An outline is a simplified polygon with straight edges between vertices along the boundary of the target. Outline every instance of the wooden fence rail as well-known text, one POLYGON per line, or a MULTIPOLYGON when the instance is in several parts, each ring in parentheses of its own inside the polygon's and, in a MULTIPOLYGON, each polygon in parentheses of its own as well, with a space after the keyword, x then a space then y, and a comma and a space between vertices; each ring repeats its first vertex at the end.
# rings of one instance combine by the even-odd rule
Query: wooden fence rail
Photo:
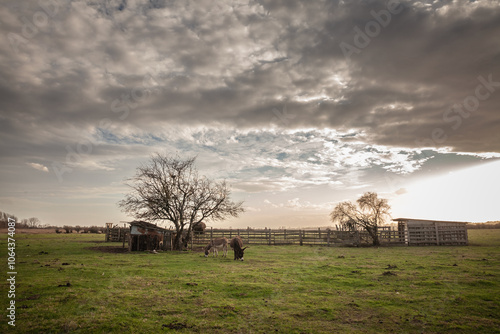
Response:
MULTIPOLYGON (((331 246, 354 245, 371 244, 372 241, 367 232, 361 231, 339 231, 328 229, 280 229, 276 230, 268 229, 208 229, 202 234, 195 234, 193 240, 193 245, 198 246, 204 246, 208 244, 211 239, 223 237, 230 239, 238 235, 243 239, 245 245, 312 245, 331 246)), ((385 229, 379 232, 381 244, 405 244, 405 236, 404 232, 385 229)))
MULTIPOLYGON (((191 247, 205 247, 212 239, 223 237, 230 239, 238 235, 242 238, 245 245, 305 245, 328 246, 355 246, 372 244, 372 239, 366 231, 348 231, 329 229, 226 229, 216 229, 210 228, 201 233, 195 233, 191 243, 191 247)), ((432 226, 424 225, 413 226, 404 228, 381 227, 378 233, 381 245, 468 245, 467 230, 463 227, 439 225, 432 226)), ((106 241, 125 241, 129 231, 123 228, 106 229, 106 241)))

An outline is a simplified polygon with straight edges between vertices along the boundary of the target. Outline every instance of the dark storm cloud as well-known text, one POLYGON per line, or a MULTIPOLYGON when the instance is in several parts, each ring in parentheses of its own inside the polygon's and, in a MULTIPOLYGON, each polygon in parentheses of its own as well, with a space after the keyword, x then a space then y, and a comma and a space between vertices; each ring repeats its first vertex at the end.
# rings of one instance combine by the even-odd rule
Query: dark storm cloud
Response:
MULTIPOLYGON (((43 145, 47 162, 64 160, 67 155, 66 145, 75 146, 80 140, 94 136, 105 120, 113 131, 122 135, 146 132, 159 133, 166 124, 224 126, 246 129, 278 127, 287 128, 329 127, 342 130, 357 129, 364 132, 372 144, 413 147, 448 146, 457 151, 472 152, 500 151, 498 130, 500 97, 500 48, 497 41, 500 33, 500 8, 495 1, 461 2, 402 2, 388 24, 365 45, 347 58, 340 45, 346 43, 355 47, 356 27, 364 31, 367 23, 376 22, 373 13, 388 10, 386 1, 305 2, 297 1, 257 1, 232 3, 157 1, 47 2, 44 8, 36 2, 19 3, 13 0, 0 10, 2 25, 0 100, 2 125, 1 148, 5 156, 38 156, 43 145), (455 104, 472 103, 477 100, 479 104, 472 112, 447 111, 455 104), (494 82, 479 92, 488 98, 474 100, 477 87, 487 81, 494 82), (14 134, 23 134, 14 144, 14 134)), ((93 154, 100 155, 100 148, 94 148, 93 154)))

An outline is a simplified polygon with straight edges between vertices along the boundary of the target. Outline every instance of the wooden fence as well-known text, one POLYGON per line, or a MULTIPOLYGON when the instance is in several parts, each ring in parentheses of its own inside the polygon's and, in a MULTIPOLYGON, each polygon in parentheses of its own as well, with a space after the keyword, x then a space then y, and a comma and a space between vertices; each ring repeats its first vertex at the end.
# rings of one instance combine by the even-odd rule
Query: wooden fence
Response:
MULTIPOLYGON (((243 239, 245 245, 305 245, 328 246, 351 246, 372 245, 372 239, 366 231, 346 231, 330 229, 253 229, 215 229, 211 228, 202 233, 195 233, 191 243, 191 248, 205 246, 214 238, 224 237, 231 239, 238 235, 243 239)), ((430 226, 413 224, 408 226, 390 227, 379 227, 379 240, 382 245, 468 245, 466 225, 437 224, 430 226)), ((126 243, 129 228, 109 228, 106 232, 106 241, 120 241, 126 243)))
MULTIPOLYGON (((192 242, 193 246, 204 246, 208 244, 211 239, 222 237, 230 239, 238 235, 243 239, 245 245, 316 245, 323 246, 368 245, 372 244, 372 240, 366 231, 342 231, 327 229, 226 229, 208 229, 202 234, 195 234, 192 242)), ((379 236, 381 244, 405 244, 405 233, 400 231, 384 228, 379 231, 379 236)))
POLYGON ((108 242, 123 242, 128 239, 127 238, 128 233, 129 235, 130 228, 122 228, 117 227, 113 228, 106 228, 105 235, 105 241, 108 242))

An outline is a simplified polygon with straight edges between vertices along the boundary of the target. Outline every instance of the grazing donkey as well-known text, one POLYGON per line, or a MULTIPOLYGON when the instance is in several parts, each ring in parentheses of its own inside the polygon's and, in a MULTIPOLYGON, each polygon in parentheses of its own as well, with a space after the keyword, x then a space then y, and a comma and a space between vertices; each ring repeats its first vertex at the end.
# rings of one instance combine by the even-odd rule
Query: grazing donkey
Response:
POLYGON ((209 244, 205 247, 205 257, 208 257, 211 248, 213 252, 213 256, 218 256, 218 248, 222 248, 223 252, 223 257, 227 257, 227 251, 228 239, 224 237, 222 238, 218 238, 211 240, 209 244))
POLYGON ((243 261, 244 254, 244 250, 248 247, 243 248, 243 242, 240 236, 237 236, 231 240, 230 245, 231 247, 234 251, 234 260, 239 260, 243 261))

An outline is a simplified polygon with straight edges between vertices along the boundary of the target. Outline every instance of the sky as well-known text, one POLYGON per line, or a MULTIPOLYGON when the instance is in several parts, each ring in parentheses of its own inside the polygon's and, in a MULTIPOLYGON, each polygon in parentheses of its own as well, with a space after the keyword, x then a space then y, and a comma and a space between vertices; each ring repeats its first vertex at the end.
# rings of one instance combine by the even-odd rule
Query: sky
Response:
POLYGON ((88 225, 134 220, 121 211, 117 204, 129 190, 124 183, 154 152, 185 157, 195 156, 199 173, 215 180, 226 180, 231 187, 233 201, 244 201, 246 212, 237 218, 207 224, 214 227, 293 227, 330 226, 329 214, 338 202, 355 200, 365 192, 372 191, 389 200, 394 217, 480 222, 500 220, 500 111, 500 4, 496 1, 212 1, 122 0, 118 1, 56 0, 30 1, 5 0, 0 8, 0 177, 0 210, 22 218, 37 217, 46 225, 88 225))

